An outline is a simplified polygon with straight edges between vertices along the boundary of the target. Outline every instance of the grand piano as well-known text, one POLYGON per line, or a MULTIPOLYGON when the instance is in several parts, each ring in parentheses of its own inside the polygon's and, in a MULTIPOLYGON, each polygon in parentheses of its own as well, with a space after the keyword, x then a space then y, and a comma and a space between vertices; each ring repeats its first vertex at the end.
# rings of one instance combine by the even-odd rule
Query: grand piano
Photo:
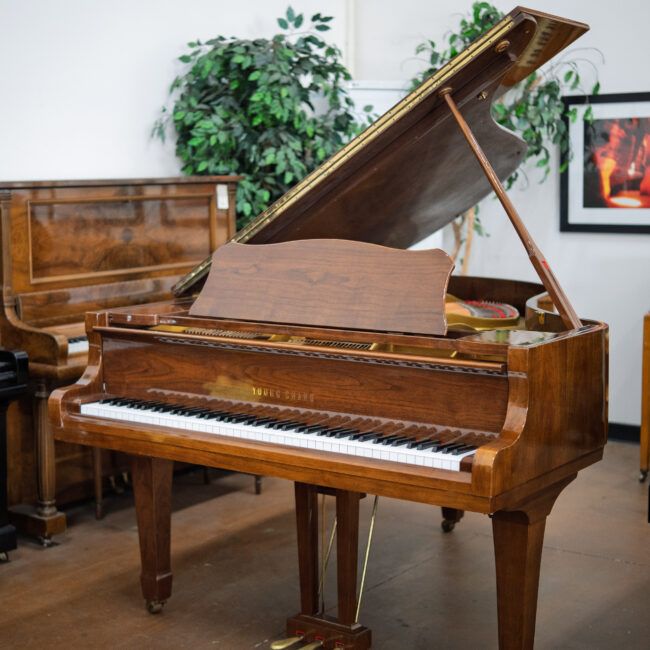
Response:
POLYGON ((467 510, 491 515, 494 536, 500 649, 533 647, 540 564, 545 522, 557 497, 581 469, 601 459, 606 438, 606 324, 579 318, 500 183, 521 162, 525 144, 493 122, 489 110, 493 101, 585 31, 586 25, 518 7, 282 198, 177 285, 173 301, 88 314, 89 366, 77 384, 54 392, 48 405, 56 439, 131 453, 142 565, 141 586, 149 610, 156 613, 171 594, 170 539, 171 464, 176 460, 279 477, 295 482, 301 611, 287 621, 287 637, 271 647, 368 649, 372 633, 359 621, 357 579, 359 501, 365 493, 442 506, 445 519, 453 524, 467 510), (443 251, 404 250, 480 200, 494 189, 541 282, 450 276, 453 264, 443 251), (338 611, 333 617, 320 610, 318 493, 335 495, 338 611), (447 323, 447 304, 454 299, 469 303, 490 301, 515 307, 521 318, 509 326, 458 327, 447 323))
POLYGON ((47 418, 47 400, 53 387, 77 381, 88 363, 88 344, 85 333, 85 311, 161 300, 172 296, 170 289, 175 282, 235 233, 234 201, 238 177, 204 176, 196 177, 144 179, 14 182, 0 182, 0 197, 3 305, 0 311, 0 342, 5 348, 26 350, 30 359, 30 393, 20 401, 8 423, 11 457, 8 494, 12 522, 24 533, 37 536, 46 544, 65 528, 65 516, 55 501, 73 501, 89 495, 86 486, 93 486, 97 498, 101 495, 102 468, 101 455, 76 446, 59 444, 56 450, 47 418))

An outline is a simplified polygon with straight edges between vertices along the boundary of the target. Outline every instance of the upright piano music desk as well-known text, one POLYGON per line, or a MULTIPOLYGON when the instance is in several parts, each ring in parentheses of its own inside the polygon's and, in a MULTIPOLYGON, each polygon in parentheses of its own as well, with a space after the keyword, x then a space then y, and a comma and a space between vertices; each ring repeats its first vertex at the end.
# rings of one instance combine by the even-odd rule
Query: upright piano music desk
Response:
POLYGON ((142 562, 141 585, 149 610, 158 612, 171 593, 170 537, 171 467, 175 459, 284 478, 295 482, 301 611, 287 620, 287 638, 272 647, 369 649, 372 634, 358 619, 357 564, 359 500, 362 492, 442 506, 449 512, 468 510, 491 515, 494 538, 500 648, 509 650, 533 647, 539 573, 545 522, 557 497, 581 469, 601 459, 606 438, 606 324, 580 319, 500 184, 523 159, 524 142, 496 125, 490 115, 492 101, 586 31, 586 25, 518 7, 246 227, 176 287, 177 299, 152 305, 102 311, 88 316, 89 366, 80 383, 53 393, 49 412, 57 439, 131 453, 142 562), (453 265, 444 251, 402 251, 476 203, 494 189, 542 284, 482 278, 448 278, 453 265), (338 610, 335 617, 320 611, 317 496, 320 490, 336 495, 338 610), (513 328, 476 331, 447 327, 446 290, 460 299, 510 303, 522 316, 513 328), (181 296, 206 281, 196 301, 181 296), (557 311, 543 309, 549 298, 557 311))

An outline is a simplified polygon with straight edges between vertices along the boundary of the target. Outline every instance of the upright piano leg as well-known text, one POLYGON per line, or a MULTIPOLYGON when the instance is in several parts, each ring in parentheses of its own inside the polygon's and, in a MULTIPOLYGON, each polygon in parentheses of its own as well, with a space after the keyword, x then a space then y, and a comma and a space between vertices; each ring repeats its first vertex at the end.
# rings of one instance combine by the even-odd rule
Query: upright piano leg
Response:
POLYGON ((546 519, 557 497, 564 487, 574 479, 576 475, 545 489, 516 511, 498 511, 492 515, 496 568, 499 641, 499 650, 531 650, 534 644, 535 626, 541 557, 546 519))
POLYGON ((55 444, 48 417, 48 399, 51 392, 47 382, 39 381, 36 386, 34 397, 34 408, 33 412, 37 470, 37 502, 35 507, 30 504, 15 505, 10 508, 11 520, 21 532, 38 538, 44 546, 50 546, 52 542, 52 536, 64 532, 66 528, 66 516, 56 508, 55 498, 56 492, 56 467, 55 444))
POLYGON ((318 587, 319 583, 318 542, 318 487, 297 482, 295 486, 301 603, 301 612, 287 621, 288 640, 277 642, 271 646, 279 648, 292 639, 302 639, 306 643, 321 643, 324 649, 365 650, 370 647, 371 637, 370 630, 356 623, 357 587, 358 528, 360 493, 335 490, 337 518, 337 572, 338 594, 338 618, 319 612, 318 587))
POLYGON ((17 545, 16 540, 16 532, 14 526, 9 523, 7 508, 8 495, 7 476, 7 447, 6 414, 9 403, 5 400, 0 400, 0 562, 8 560, 8 551, 16 549, 17 545))
POLYGON ((173 461, 155 458, 135 456, 132 460, 132 476, 139 536, 141 560, 141 587, 148 611, 152 613, 160 612, 167 599, 171 596, 172 579, 170 553, 171 511, 171 491, 173 467, 173 461))
POLYGON ((94 485, 95 507, 95 516, 98 520, 102 519, 104 514, 103 509, 103 450, 98 447, 92 447, 93 461, 93 475, 94 485))

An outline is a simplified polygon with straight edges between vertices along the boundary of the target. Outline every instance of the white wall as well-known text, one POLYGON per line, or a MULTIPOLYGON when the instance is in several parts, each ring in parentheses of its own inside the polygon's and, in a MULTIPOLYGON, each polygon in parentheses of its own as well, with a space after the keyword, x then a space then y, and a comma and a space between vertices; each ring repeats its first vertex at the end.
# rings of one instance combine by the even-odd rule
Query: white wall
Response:
MULTIPOLYGON (((167 97, 167 88, 180 67, 176 60, 190 40, 218 35, 269 36, 277 31, 276 20, 290 0, 248 0, 239 3, 217 0, 0 0, 0 180, 155 176, 179 173, 171 142, 164 145, 149 138, 149 131, 167 97)), ((611 324, 611 421, 639 424, 641 327, 642 314, 650 308, 650 236, 558 233, 559 198, 556 174, 539 186, 533 170, 529 187, 512 191, 513 200, 581 315, 606 320, 611 324)), ((344 49, 346 60, 358 79, 408 80, 420 67, 413 53, 416 44, 428 36, 441 43, 444 33, 458 22, 454 15, 470 6, 470 1, 432 0, 292 0, 293 7, 310 15, 319 11, 336 17, 328 37, 344 49)), ((607 60, 599 69, 603 93, 650 91, 650 41, 645 33, 650 22, 650 4, 645 0, 621 0, 615 5, 587 0, 535 0, 535 8, 588 22, 593 29, 574 47, 597 47, 607 60)), ((534 274, 508 222, 494 201, 488 200, 481 205, 481 216, 491 236, 475 241, 470 273, 533 280, 534 274)), ((496 0, 495 5, 507 12, 512 4, 496 0)))

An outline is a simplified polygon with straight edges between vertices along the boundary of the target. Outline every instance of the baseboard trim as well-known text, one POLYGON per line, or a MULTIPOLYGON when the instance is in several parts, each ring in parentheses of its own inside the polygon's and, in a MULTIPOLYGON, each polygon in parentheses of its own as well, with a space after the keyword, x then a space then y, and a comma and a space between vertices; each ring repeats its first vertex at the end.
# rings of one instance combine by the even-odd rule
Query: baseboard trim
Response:
POLYGON ((640 439, 640 426, 609 422, 609 428, 608 439, 629 442, 639 443, 640 439))

